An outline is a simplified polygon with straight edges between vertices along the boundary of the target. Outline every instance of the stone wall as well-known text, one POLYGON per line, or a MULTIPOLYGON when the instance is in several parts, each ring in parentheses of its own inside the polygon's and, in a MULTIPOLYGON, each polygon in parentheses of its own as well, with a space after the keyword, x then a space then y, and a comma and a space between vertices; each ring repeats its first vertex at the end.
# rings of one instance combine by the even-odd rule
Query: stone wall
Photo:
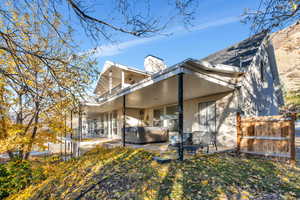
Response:
POLYGON ((276 60, 281 81, 285 92, 298 92, 299 94, 300 88, 300 47, 299 49, 300 43, 300 20, 297 23, 282 30, 272 34, 271 38, 275 49, 276 60))

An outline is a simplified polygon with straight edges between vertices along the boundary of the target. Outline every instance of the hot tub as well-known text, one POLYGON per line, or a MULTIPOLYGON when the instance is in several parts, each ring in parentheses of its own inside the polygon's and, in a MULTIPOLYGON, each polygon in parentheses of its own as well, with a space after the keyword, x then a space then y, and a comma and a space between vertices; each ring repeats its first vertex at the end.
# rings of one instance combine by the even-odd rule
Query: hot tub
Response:
POLYGON ((167 128, 157 127, 152 127, 146 126, 148 127, 126 127, 125 130, 125 139, 126 143, 141 144, 154 143, 163 142, 167 142, 168 140, 168 130, 167 128))

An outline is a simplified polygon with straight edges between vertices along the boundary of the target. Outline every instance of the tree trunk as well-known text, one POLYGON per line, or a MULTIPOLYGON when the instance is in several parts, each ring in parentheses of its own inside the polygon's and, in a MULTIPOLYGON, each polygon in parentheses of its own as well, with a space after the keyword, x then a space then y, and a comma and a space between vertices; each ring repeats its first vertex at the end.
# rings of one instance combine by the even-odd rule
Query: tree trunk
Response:
MULTIPOLYGON (((23 125, 23 102, 22 93, 18 93, 19 100, 19 104, 20 108, 19 113, 17 115, 17 124, 23 125)), ((18 155, 21 160, 24 156, 24 145, 22 144, 19 150, 18 155)), ((22 134, 25 135, 25 132, 22 134)))
POLYGON ((27 150, 23 156, 23 159, 28 160, 30 153, 32 149, 33 143, 35 139, 37 133, 38 127, 37 128, 39 117, 39 105, 40 104, 36 103, 36 108, 37 112, 35 117, 34 120, 35 120, 34 122, 34 126, 31 136, 30 141, 28 145, 27 150))

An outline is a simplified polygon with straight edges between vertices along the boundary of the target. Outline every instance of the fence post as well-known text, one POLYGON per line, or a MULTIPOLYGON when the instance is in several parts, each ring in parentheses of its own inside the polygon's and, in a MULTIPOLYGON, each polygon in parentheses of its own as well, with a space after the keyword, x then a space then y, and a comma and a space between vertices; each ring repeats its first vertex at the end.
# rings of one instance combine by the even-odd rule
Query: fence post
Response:
POLYGON ((241 140, 242 133, 241 120, 241 116, 239 112, 237 112, 236 119, 237 136, 237 151, 239 154, 240 150, 241 140))
POLYGON ((296 113, 292 113, 291 118, 292 118, 291 121, 289 129, 290 128, 290 154, 291 152, 290 158, 291 164, 295 164, 296 163, 296 159, 295 144, 295 127, 296 113))

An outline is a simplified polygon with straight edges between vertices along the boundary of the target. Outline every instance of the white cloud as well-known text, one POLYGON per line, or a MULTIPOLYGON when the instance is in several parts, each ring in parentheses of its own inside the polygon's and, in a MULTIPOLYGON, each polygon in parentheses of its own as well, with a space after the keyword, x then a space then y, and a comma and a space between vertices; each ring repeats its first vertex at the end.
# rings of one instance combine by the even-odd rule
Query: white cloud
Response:
MULTIPOLYGON (((130 40, 116 44, 101 45, 92 51, 90 52, 94 52, 94 56, 97 57, 103 57, 116 55, 122 53, 123 50, 136 46, 147 43, 164 38, 167 36, 159 35, 161 36, 157 36, 149 38, 142 38, 130 40)), ((172 32, 174 34, 171 36, 175 36, 181 34, 185 34, 190 32, 208 29, 214 27, 220 26, 236 22, 240 20, 240 18, 238 17, 228 17, 220 20, 211 21, 206 23, 201 23, 198 25, 192 27, 188 30, 187 30, 183 27, 178 27, 168 32, 172 32)))
POLYGON ((161 37, 157 36, 156 37, 146 38, 142 38, 131 40, 130 40, 116 44, 102 45, 98 47, 94 50, 95 54, 93 55, 96 57, 100 57, 111 56, 116 55, 122 52, 122 50, 135 46, 153 41, 158 39, 159 38, 161 37))
POLYGON ((200 24, 191 28, 191 31, 195 31, 202 30, 210 28, 224 25, 236 22, 241 20, 241 18, 239 17, 226 17, 228 18, 223 18, 223 19, 210 22, 206 23, 200 24))

